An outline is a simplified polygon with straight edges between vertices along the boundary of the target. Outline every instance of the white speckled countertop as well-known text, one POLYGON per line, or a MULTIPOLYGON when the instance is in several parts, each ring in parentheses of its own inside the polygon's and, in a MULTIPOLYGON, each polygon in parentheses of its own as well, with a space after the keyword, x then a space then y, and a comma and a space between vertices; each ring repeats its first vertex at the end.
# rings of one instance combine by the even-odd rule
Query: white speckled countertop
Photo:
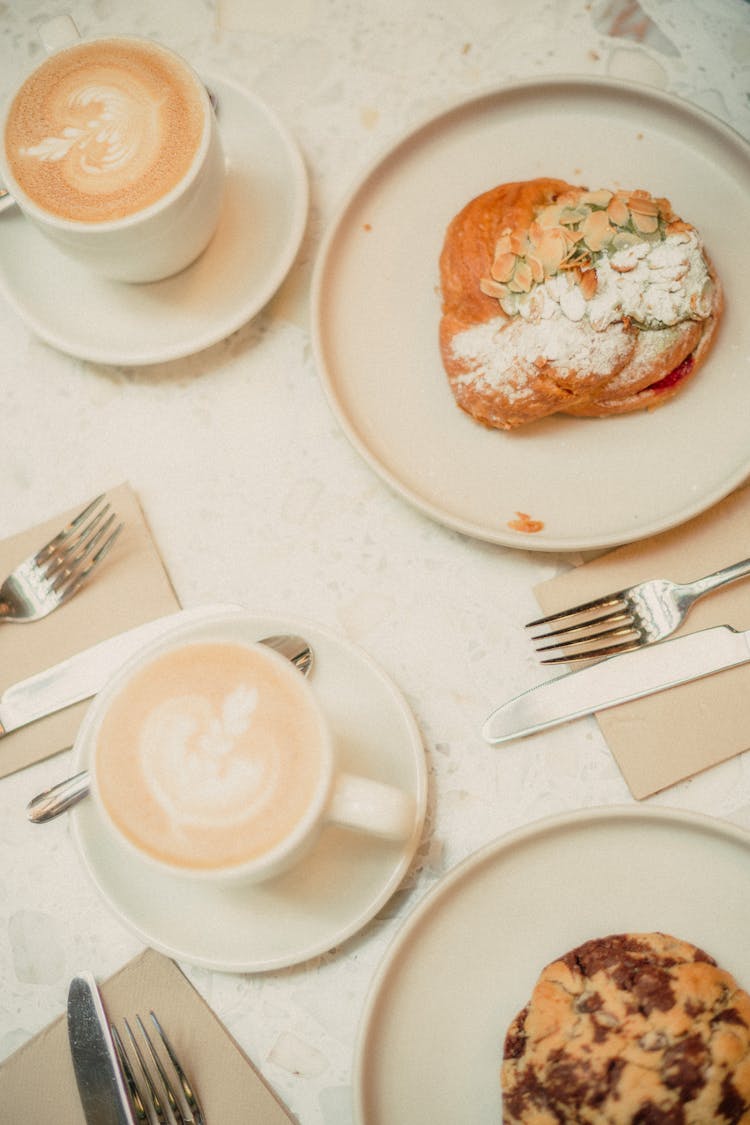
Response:
MULTIPOLYGON (((432 111, 506 81, 551 73, 635 78, 689 99, 750 137, 750 4, 743 0, 482 0, 385 0, 370 4, 344 0, 128 0, 78 0, 70 9, 83 33, 106 30, 152 36, 179 50, 200 67, 248 85, 274 109, 298 139, 311 179, 311 214, 301 253, 271 305, 229 339, 190 358, 148 368, 113 368, 76 360, 38 341, 7 303, 0 300, 0 536, 10 535, 125 479, 136 489, 182 604, 236 600, 262 613, 278 610, 314 620, 362 646, 393 678, 409 701, 423 734, 430 784, 429 812, 421 848, 401 891, 364 931, 336 952, 296 968, 263 975, 225 975, 186 967, 188 975, 303 1125, 350 1125, 352 1046, 370 979, 400 923, 447 869, 501 833, 551 813, 632 800, 593 719, 570 725, 521 747, 493 750, 480 739, 480 722, 494 704, 535 682, 535 662, 520 626, 535 613, 533 585, 576 563, 580 558, 513 550, 473 541, 431 522, 390 492, 353 451, 327 407, 311 354, 307 309, 311 271, 322 233, 350 186, 379 153, 432 111)), ((0 781, 0 1060, 62 1012, 70 975, 85 965, 102 979, 138 952, 139 944, 103 906, 81 872, 65 818, 38 830, 27 823, 23 808, 31 795, 60 778, 65 754, 0 781)), ((653 798, 653 803, 700 811, 750 827, 750 755, 746 754, 653 798)), ((0 94, 4 97, 39 54, 35 24, 66 7, 18 0, 0 5, 0 94)))

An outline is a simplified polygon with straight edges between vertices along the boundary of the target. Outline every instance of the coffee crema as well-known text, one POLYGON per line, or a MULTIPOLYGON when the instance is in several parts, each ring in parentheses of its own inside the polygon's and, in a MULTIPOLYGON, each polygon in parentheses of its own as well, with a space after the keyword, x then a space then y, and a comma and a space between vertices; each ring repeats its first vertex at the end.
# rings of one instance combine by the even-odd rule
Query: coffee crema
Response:
POLYGON ((195 641, 157 655, 129 679, 110 704, 97 733, 94 748, 96 784, 105 809, 121 833, 149 857, 186 869, 209 871, 238 865, 265 855, 292 835, 317 800, 325 765, 326 736, 317 709, 300 674, 282 658, 236 642, 195 641))
POLYGON ((4 140, 6 156, 13 176, 29 199, 48 213, 76 222, 102 222, 121 219, 155 204, 182 180, 197 154, 205 124, 205 110, 199 83, 188 67, 170 53, 149 41, 106 39, 86 42, 67 48, 50 57, 23 82, 9 109, 4 140))

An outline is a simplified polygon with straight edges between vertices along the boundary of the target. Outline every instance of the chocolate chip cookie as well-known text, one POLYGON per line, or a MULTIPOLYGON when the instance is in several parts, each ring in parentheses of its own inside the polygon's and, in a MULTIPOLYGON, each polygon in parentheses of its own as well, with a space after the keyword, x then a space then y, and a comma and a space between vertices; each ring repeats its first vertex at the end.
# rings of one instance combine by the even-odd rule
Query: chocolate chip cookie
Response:
POLYGON ((504 1125, 585 1125, 750 1125, 750 996, 705 951, 664 933, 615 934, 586 942, 544 968, 528 1004, 513 1020, 506 1036, 502 1071, 504 1125))

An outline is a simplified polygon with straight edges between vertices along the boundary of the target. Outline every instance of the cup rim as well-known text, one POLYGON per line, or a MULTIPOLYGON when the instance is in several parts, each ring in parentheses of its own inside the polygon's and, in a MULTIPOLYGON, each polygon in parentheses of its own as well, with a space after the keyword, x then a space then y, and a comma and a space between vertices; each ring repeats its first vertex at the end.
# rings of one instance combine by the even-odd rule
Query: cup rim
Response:
POLYGON ((3 184, 19 208, 39 222, 65 232, 120 232, 144 222, 166 210, 171 203, 185 193, 198 176, 205 162, 217 123, 206 87, 195 69, 181 54, 157 40, 145 36, 105 34, 82 37, 77 41, 66 44, 45 57, 25 74, 6 99, 0 117, 0 172, 3 184), (63 54, 94 43, 131 42, 145 45, 168 56, 189 74, 196 88, 203 110, 203 126, 200 140, 192 161, 181 179, 165 194, 150 204, 119 218, 96 221, 65 218, 46 209, 28 196, 13 174, 5 146, 6 125, 17 94, 28 79, 52 60, 63 54))
POLYGON ((229 624, 241 625, 251 620, 250 615, 232 611, 181 624, 141 648, 119 668, 92 700, 76 735, 74 751, 78 756, 80 766, 89 770, 91 794, 103 823, 130 852, 142 862, 169 875, 193 881, 226 883, 260 881, 285 868, 313 837, 317 827, 322 826, 336 771, 332 736, 323 710, 310 685, 286 658, 257 639, 213 635, 210 630, 229 624), (198 868, 171 862, 153 855, 141 847, 124 832, 107 810, 99 790, 96 766, 96 737, 109 706, 130 681, 134 673, 168 652, 187 644, 214 643, 236 643, 259 652, 279 667, 294 673, 300 679, 293 681, 307 696, 319 721, 323 758, 316 788, 308 806, 290 834, 268 851, 237 863, 198 868))

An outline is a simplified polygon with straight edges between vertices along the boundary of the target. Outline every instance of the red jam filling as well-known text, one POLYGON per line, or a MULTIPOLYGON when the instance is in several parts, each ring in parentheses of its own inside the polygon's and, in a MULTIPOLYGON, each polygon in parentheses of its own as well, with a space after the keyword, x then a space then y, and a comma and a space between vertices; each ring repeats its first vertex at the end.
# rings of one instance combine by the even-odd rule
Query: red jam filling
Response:
POLYGON ((674 386, 687 376, 693 368, 695 361, 693 354, 690 354, 674 369, 668 374, 660 380, 654 383, 647 388, 650 391, 658 393, 674 386))

